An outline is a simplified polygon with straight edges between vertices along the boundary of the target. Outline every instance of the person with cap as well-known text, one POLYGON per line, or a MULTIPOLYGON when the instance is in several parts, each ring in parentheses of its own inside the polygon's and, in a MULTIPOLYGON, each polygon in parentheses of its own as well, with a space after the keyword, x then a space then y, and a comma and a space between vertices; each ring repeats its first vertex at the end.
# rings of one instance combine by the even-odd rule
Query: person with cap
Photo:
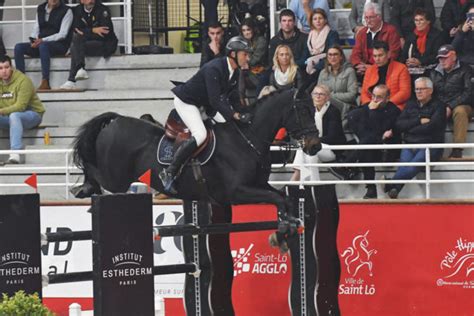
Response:
MULTIPOLYGON (((435 96, 445 104, 447 119, 452 118, 453 122, 453 143, 465 143, 467 138, 467 132, 470 118, 472 114, 471 96, 472 90, 471 80, 472 74, 470 67, 460 62, 457 57, 456 51, 452 45, 447 44, 440 47, 437 56, 439 63, 430 73, 430 77, 433 83, 435 96)), ((462 148, 454 148, 449 156, 452 158, 462 158, 462 148)))
POLYGON ((251 51, 249 43, 242 36, 235 36, 229 40, 226 46, 226 56, 214 59, 205 64, 193 77, 183 84, 179 85, 172 89, 174 96, 174 106, 181 119, 191 132, 191 137, 182 143, 176 151, 169 167, 161 172, 159 176, 163 184, 165 194, 177 194, 174 182, 182 165, 186 162, 195 149, 205 141, 207 133, 199 108, 202 107, 206 110, 206 114, 218 123, 234 120, 244 124, 251 124, 252 115, 248 113, 238 113, 229 100, 229 95, 237 86, 240 73, 240 69, 248 69, 249 55, 251 51))

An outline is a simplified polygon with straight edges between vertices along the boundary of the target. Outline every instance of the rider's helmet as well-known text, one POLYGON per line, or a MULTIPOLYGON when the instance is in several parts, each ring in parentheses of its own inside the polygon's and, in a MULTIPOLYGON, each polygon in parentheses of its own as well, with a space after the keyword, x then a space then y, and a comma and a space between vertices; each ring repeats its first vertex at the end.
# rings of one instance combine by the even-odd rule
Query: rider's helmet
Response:
POLYGON ((245 51, 251 53, 252 49, 248 41, 241 36, 234 36, 227 42, 226 47, 226 54, 228 57, 231 52, 245 51))

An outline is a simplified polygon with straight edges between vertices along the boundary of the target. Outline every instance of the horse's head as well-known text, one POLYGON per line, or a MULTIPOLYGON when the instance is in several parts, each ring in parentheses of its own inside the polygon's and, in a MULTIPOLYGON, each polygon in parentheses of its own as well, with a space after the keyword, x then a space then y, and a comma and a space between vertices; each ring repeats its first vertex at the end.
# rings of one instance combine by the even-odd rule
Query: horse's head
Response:
POLYGON ((318 131, 316 128, 314 117, 314 111, 315 111, 310 98, 294 98, 290 107, 285 115, 283 124, 290 136, 297 140, 304 152, 310 155, 315 155, 321 148, 321 144, 318 131))

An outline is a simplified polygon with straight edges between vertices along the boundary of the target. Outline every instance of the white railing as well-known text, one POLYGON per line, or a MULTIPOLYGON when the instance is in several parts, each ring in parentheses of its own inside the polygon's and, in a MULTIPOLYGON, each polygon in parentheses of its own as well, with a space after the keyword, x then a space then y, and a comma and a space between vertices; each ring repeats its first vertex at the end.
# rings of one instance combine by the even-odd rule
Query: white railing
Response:
MULTIPOLYGON (((20 42, 27 42, 30 35, 31 27, 27 27, 27 25, 35 23, 35 20, 27 20, 27 10, 36 10, 37 5, 31 5, 27 4, 28 0, 20 0, 18 5, 0 6, 0 9, 4 10, 3 14, 4 20, 0 21, 0 25, 21 25, 21 39, 18 35, 17 41, 13 44, 20 42), (5 20, 6 15, 8 10, 21 10, 21 20, 5 20)), ((112 17, 112 21, 116 21, 123 24, 123 35, 117 33, 120 28, 117 28, 116 33, 119 39, 119 45, 124 47, 127 54, 132 54, 132 0, 119 0, 117 1, 102 3, 105 5, 110 7, 119 6, 123 7, 123 16, 116 17, 112 17)), ((67 4, 72 8, 78 4, 67 4)), ((9 46, 5 43, 7 49, 13 49, 13 47, 9 46)), ((18 30, 16 29, 14 34, 19 34, 18 30)), ((5 30, 3 35, 5 36, 5 30)))
MULTIPOLYGON (((292 167, 300 166, 311 167, 322 167, 326 168, 333 167, 387 167, 414 166, 425 167, 426 179, 402 180, 347 180, 291 181, 268 181, 272 185, 313 185, 336 184, 385 184, 390 183, 394 184, 398 183, 409 184, 425 184, 425 199, 431 198, 431 184, 464 183, 474 183, 474 179, 431 179, 432 167, 441 166, 474 166, 474 161, 442 161, 432 162, 429 149, 436 148, 474 148, 474 143, 445 143, 443 144, 410 144, 388 145, 324 145, 323 148, 333 150, 357 150, 380 149, 401 149, 405 148, 416 149, 425 148, 426 152, 426 162, 368 163, 336 163, 298 164, 273 164, 271 168, 292 167)), ((60 166, 33 166, 11 165, 7 167, 0 167, 0 176, 17 171, 21 172, 58 171, 59 176, 64 175, 66 182, 50 183, 44 183, 38 182, 38 187, 65 187, 66 199, 70 199, 70 194, 69 189, 77 183, 71 181, 71 171, 80 171, 77 167, 72 165, 72 161, 71 157, 72 149, 35 149, 33 150, 0 150, 0 155, 13 154, 11 153, 26 155, 34 154, 47 155, 55 154, 64 156, 64 164, 60 166)), ((27 185, 23 183, 0 183, 0 188, 5 187, 26 187, 27 185)), ((271 150, 278 151, 286 148, 276 146, 272 146, 271 150)), ((289 148, 294 151, 297 148, 289 148)))

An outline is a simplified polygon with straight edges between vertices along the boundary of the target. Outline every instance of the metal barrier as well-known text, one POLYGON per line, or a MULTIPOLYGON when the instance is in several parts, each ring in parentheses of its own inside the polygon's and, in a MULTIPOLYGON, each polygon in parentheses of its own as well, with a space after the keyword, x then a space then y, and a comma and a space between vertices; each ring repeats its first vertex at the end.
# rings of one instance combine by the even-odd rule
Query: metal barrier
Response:
MULTIPOLYGON (((9 32, 4 30, 3 35, 5 44, 7 49, 13 49, 14 47, 7 45, 13 42, 13 44, 20 42, 27 42, 32 28, 28 26, 35 23, 35 19, 29 18, 37 7, 37 5, 30 5, 28 0, 20 0, 18 5, 8 6, 4 6, 0 7, 0 10, 21 10, 20 18, 12 20, 4 20, 0 21, 0 26, 9 25, 21 25, 21 33, 16 28, 14 32, 9 32), (6 33, 10 33, 9 37, 5 38, 6 33), (14 38, 16 41, 9 40, 14 38), (21 34, 21 38, 17 35, 21 34)), ((115 31, 119 40, 119 46, 123 46, 127 54, 132 54, 132 0, 117 0, 119 1, 104 2, 103 4, 110 7, 120 7, 122 12, 121 16, 111 18, 117 24, 123 24, 123 33, 118 33, 122 28, 117 26, 115 31)), ((78 4, 67 4, 72 8, 78 4)), ((7 14, 3 13, 3 17, 5 18, 7 14)))
MULTIPOLYGON (((425 162, 413 163, 414 162, 381 163, 328 163, 306 164, 302 165, 298 164, 273 164, 272 168, 301 166, 310 167, 322 167, 326 168, 333 167, 385 167, 416 166, 425 167, 426 179, 400 180, 343 180, 297 181, 268 181, 272 185, 314 185, 337 184, 385 184, 389 183, 420 184, 424 184, 426 189, 424 194, 426 199, 431 198, 431 184, 465 183, 474 183, 474 179, 432 179, 431 175, 432 171, 432 167, 441 166, 474 166, 474 161, 441 161, 433 162, 430 158, 430 148, 474 148, 474 143, 443 143, 441 144, 410 144, 388 145, 324 145, 323 149, 338 150, 357 150, 380 149, 397 149, 410 148, 414 149, 425 148, 427 158, 425 162)), ((38 187, 65 187, 66 199, 70 198, 69 188, 76 184, 71 182, 71 171, 80 171, 77 167, 73 166, 70 157, 73 149, 45 149, 43 150, 35 149, 33 150, 0 150, 0 155, 4 155, 13 153, 29 155, 30 154, 39 154, 43 155, 60 154, 64 155, 64 165, 60 166, 31 166, 11 165, 7 167, 0 167, 0 176, 13 171, 27 172, 50 171, 63 171, 65 172, 57 175, 65 175, 65 182, 51 183, 38 183, 38 187)), ((0 183, 0 191, 2 187, 26 187, 27 185, 22 183, 10 184, 0 183)), ((272 151, 278 151, 283 148, 276 146, 272 146, 272 151)), ((296 147, 290 149, 295 151, 296 147)))

